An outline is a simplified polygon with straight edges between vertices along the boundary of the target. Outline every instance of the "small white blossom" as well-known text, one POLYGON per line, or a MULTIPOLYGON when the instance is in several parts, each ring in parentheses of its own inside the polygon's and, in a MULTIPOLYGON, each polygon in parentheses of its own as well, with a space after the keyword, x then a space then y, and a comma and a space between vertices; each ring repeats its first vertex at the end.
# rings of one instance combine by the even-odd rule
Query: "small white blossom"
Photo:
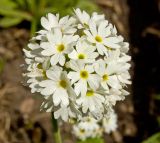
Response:
POLYGON ((115 72, 114 71, 114 64, 108 64, 107 66, 103 60, 99 60, 95 66, 95 71, 96 71, 99 76, 100 74, 101 80, 101 86, 108 91, 109 91, 109 85, 111 88, 120 89, 121 87, 121 86, 119 81, 117 77, 115 72))
MULTIPOLYGON (((55 15, 50 13, 46 16, 48 17, 42 17, 41 20, 41 24, 46 30, 50 31, 54 28, 59 28, 63 33, 68 34, 74 34, 76 32, 76 28, 74 28, 75 26, 76 19, 72 17, 66 16, 60 19, 59 18, 59 14, 57 14, 55 15)), ((45 33, 47 32, 41 31, 41 33, 45 33)))
POLYGON ((82 118, 82 120, 73 126, 73 133, 78 139, 82 140, 86 140, 88 138, 92 138, 101 137, 102 135, 102 129, 98 123, 98 121, 91 117, 86 117, 82 118))
POLYGON ((84 114, 85 113, 89 110, 90 112, 94 112, 96 110, 100 112, 104 111, 103 110, 103 104, 105 100, 104 96, 100 94, 95 92, 93 89, 88 89, 90 90, 87 90, 86 94, 81 96, 78 100, 77 98, 77 103, 82 106, 82 110, 84 114))
POLYGON ((107 118, 103 118, 103 123, 102 121, 103 124, 104 132, 108 133, 112 133, 111 132, 116 130, 118 126, 117 123, 117 114, 114 112, 111 113, 113 114, 109 114, 111 115, 107 118))
POLYGON ((65 54, 66 54, 70 53, 73 49, 73 44, 72 46, 73 42, 75 42, 78 38, 78 36, 74 36, 70 35, 68 36, 64 35, 63 37, 61 30, 60 32, 60 29, 56 29, 54 32, 54 34, 50 33, 47 34, 47 36, 48 42, 44 42, 40 45, 44 50, 40 53, 44 56, 51 56, 51 61, 50 61, 53 66, 57 64, 58 63, 63 66, 64 64, 66 59, 65 58, 65 54))
POLYGON ((111 49, 121 48, 120 47, 119 42, 121 42, 121 39, 120 38, 116 36, 112 36, 111 33, 111 28, 109 24, 108 26, 108 22, 104 21, 103 21, 97 26, 95 22, 91 20, 89 23, 89 28, 88 30, 84 30, 84 32, 87 36, 87 40, 92 43, 95 44, 100 55, 106 54, 107 55, 108 55, 107 51, 111 49))
POLYGON ((85 63, 93 63, 99 55, 97 52, 93 52, 95 51, 95 47, 88 43, 84 41, 79 41, 76 46, 76 49, 74 50, 69 54, 68 53, 69 57, 70 58, 74 60, 80 60, 84 62, 85 63))
POLYGON ((87 91, 87 85, 88 83, 90 87, 94 89, 97 89, 99 86, 99 82, 95 82, 95 81, 99 81, 99 77, 95 74, 93 74, 94 71, 93 66, 89 65, 85 65, 83 62, 79 61, 70 61, 70 68, 74 71, 70 71, 68 75, 68 76, 71 80, 71 83, 74 84, 75 88, 74 88, 77 95, 81 94, 80 93, 85 95, 87 91))
POLYGON ((45 89, 41 90, 41 94, 45 96, 53 95, 52 96, 54 105, 57 106, 60 104, 62 105, 60 106, 68 106, 69 104, 69 96, 68 94, 71 86, 69 80, 64 76, 62 75, 66 73, 63 73, 61 68, 57 66, 55 66, 51 68, 52 69, 47 70, 46 75, 48 78, 48 79, 41 82, 38 84, 42 87, 45 87, 43 88, 45 89))

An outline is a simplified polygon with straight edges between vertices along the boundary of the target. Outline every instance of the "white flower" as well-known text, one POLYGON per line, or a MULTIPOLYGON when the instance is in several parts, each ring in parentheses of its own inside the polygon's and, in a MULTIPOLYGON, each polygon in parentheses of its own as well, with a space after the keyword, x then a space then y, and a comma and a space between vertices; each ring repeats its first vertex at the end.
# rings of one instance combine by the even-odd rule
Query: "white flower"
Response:
POLYGON ((85 117, 83 118, 82 119, 82 120, 73 126, 73 134, 78 138, 81 140, 86 140, 88 138, 93 138, 102 136, 102 128, 99 126, 98 121, 91 117, 85 117))
POLYGON ((31 93, 39 92, 43 89, 39 86, 39 81, 35 78, 29 78, 31 79, 27 80, 27 84, 28 82, 30 89, 31 87, 31 93))
POLYGON ((71 83, 74 84, 75 88, 74 89, 77 95, 79 95, 81 93, 82 95, 86 94, 87 90, 87 85, 88 83, 90 87, 94 89, 97 89, 99 86, 99 77, 95 74, 93 74, 94 71, 93 66, 89 65, 85 65, 83 62, 79 61, 70 61, 70 65, 69 63, 70 68, 74 71, 70 71, 68 75, 69 79, 71 79, 71 83))
POLYGON ((50 31, 51 30, 54 28, 60 28, 61 31, 66 34, 74 34, 76 32, 76 28, 74 28, 75 26, 76 19, 72 17, 66 16, 60 19, 59 18, 59 14, 55 15, 50 13, 47 15, 47 19, 46 17, 42 17, 41 20, 41 24, 45 29, 50 31))
POLYGON ((124 72, 117 76, 119 81, 122 83, 120 84, 123 84, 124 87, 126 84, 131 84, 130 77, 131 79, 129 72, 127 71, 125 72, 124 72))
POLYGON ((88 116, 89 117, 84 117, 82 118, 80 123, 79 124, 80 129, 81 128, 86 128, 84 129, 88 131, 92 130, 92 131, 97 129, 99 127, 97 123, 98 123, 98 121, 92 117, 88 116))
POLYGON ((87 27, 88 25, 88 21, 89 23, 90 18, 89 14, 85 11, 80 12, 82 11, 78 8, 75 10, 74 11, 77 17, 80 22, 81 23, 77 26, 80 28, 87 27))
POLYGON ((73 134, 78 138, 82 140, 86 140, 90 134, 89 132, 85 131, 86 130, 79 128, 81 127, 76 126, 73 126, 73 134))
POLYGON ((106 101, 105 99, 105 105, 107 108, 110 107, 114 106, 116 103, 116 102, 124 99, 124 96, 123 96, 121 91, 120 90, 112 89, 114 88, 110 89, 110 93, 108 95, 107 93, 105 97, 106 101))
POLYGON ((93 12, 91 19, 96 22, 96 24, 100 25, 98 24, 103 21, 109 22, 106 20, 105 19, 105 15, 103 14, 99 15, 97 12, 93 12))
POLYGON ((69 94, 68 96, 69 91, 67 91, 71 89, 70 86, 71 86, 68 79, 64 76, 62 75, 66 73, 63 73, 61 68, 57 66, 55 66, 53 67, 49 70, 47 70, 46 75, 48 78, 48 79, 41 82, 38 84, 42 87, 45 87, 43 88, 45 89, 41 90, 41 94, 45 96, 49 96, 52 95, 54 105, 57 106, 60 104, 62 105, 60 106, 68 106, 69 104, 69 94))
POLYGON ((78 23, 78 27, 79 29, 84 28, 88 28, 89 24, 89 21, 92 20, 97 24, 102 21, 106 21, 105 18, 105 16, 103 15, 98 15, 95 11, 92 15, 91 17, 86 11, 82 10, 84 11, 82 11, 78 8, 74 10, 76 16, 80 23, 79 25, 78 23))
POLYGON ((95 70, 98 75, 100 75, 101 79, 101 83, 102 87, 108 91, 109 91, 109 86, 116 89, 120 89, 121 87, 120 83, 116 75, 115 74, 117 73, 114 73, 114 64, 108 64, 107 66, 103 60, 99 60, 95 65, 95 70))
POLYGON ((117 124, 117 116, 115 112, 112 113, 112 115, 111 113, 109 118, 103 118, 103 123, 102 121, 103 124, 104 132, 108 133, 112 133, 111 132, 116 130, 118 125, 117 124))
POLYGON ((69 58, 73 59, 74 60, 81 60, 86 63, 90 63, 94 62, 96 58, 97 58, 99 54, 97 52, 93 52, 95 51, 95 47, 84 41, 79 41, 78 43, 77 41, 76 50, 73 50, 69 55, 68 53, 69 58))
POLYGON ((75 113, 71 111, 70 107, 61 107, 61 108, 54 112, 54 115, 55 119, 59 119, 61 116, 62 120, 67 121, 68 121, 69 117, 71 118, 75 118, 76 117, 75 113))
POLYGON ((50 33, 47 34, 48 42, 42 42, 40 46, 44 49, 41 53, 43 54, 41 55, 47 56, 51 56, 51 60, 50 61, 53 66, 57 64, 58 63, 63 66, 65 62, 65 54, 67 54, 71 52, 72 52, 73 48, 73 42, 75 42, 78 38, 78 36, 68 35, 69 36, 64 35, 63 37, 61 30, 60 32, 60 29, 56 29, 54 32, 54 34, 50 33))
POLYGON ((121 48, 120 47, 119 42, 120 42, 123 40, 116 36, 111 36, 111 28, 109 24, 108 26, 108 22, 104 21, 103 21, 97 26, 95 22, 91 20, 89 23, 89 28, 88 30, 84 30, 84 32, 87 36, 87 40, 92 43, 95 44, 98 51, 100 55, 106 54, 107 55, 108 55, 107 51, 111 49, 121 48))
POLYGON ((82 109, 83 113, 85 113, 89 110, 90 112, 94 112, 96 110, 100 112, 103 112, 103 104, 105 100, 104 96, 98 93, 97 93, 92 89, 91 89, 87 91, 85 95, 82 95, 79 99, 78 98, 76 102, 80 105, 82 105, 82 109))

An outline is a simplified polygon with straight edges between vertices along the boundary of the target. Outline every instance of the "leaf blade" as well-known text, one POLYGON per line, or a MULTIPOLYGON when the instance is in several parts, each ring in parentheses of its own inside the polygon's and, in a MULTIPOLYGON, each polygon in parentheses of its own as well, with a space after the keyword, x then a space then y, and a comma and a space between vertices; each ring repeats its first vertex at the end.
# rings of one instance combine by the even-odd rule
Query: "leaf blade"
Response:
POLYGON ((22 18, 14 17, 5 17, 1 19, 0 22, 0 26, 4 28, 6 28, 17 25, 18 24, 21 22, 22 22, 23 19, 22 18))
POLYGON ((8 16, 13 17, 11 16, 16 17, 20 17, 26 20, 31 21, 32 20, 32 16, 28 13, 24 11, 16 10, 9 9, 11 10, 9 10, 5 8, 0 8, 0 15, 4 16, 8 16))

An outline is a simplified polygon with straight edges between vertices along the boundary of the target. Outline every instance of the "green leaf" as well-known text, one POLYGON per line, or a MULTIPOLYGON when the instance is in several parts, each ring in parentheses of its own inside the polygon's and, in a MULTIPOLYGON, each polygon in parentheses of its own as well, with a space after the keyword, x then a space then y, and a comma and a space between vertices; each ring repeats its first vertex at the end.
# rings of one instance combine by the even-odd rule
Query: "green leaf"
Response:
POLYGON ((1 27, 6 28, 19 24, 23 19, 22 18, 14 17, 5 17, 1 19, 0 20, 0 25, 1 27))
POLYGON ((28 5, 28 10, 29 8, 30 12, 34 13, 37 12, 38 8, 35 6, 39 4, 38 3, 37 4, 35 0, 26 0, 26 1, 28 5))
POLYGON ((26 7, 26 3, 25 0, 15 0, 15 3, 21 7, 23 8, 26 7))
POLYGON ((9 9, 11 10, 9 10, 5 8, 0 8, 0 15, 4 16, 8 16, 13 17, 11 16, 16 17, 20 17, 26 20, 31 21, 32 20, 32 16, 28 13, 24 11, 16 10, 9 9))
POLYGON ((93 0, 92 1, 90 0, 80 0, 77 4, 77 8, 80 8, 81 10, 85 10, 90 13, 95 12, 99 12, 100 11, 99 7, 95 4, 93 0))
POLYGON ((12 1, 14 0, 0 0, 0 9, 6 7, 4 8, 11 9, 18 7, 16 6, 18 5, 14 2, 12 1))
POLYGON ((146 140, 141 143, 160 143, 160 132, 158 133, 157 133, 150 137, 146 140))
POLYGON ((76 143, 104 143, 104 140, 101 138, 89 138, 84 141, 79 141, 76 143))
POLYGON ((160 94, 158 94, 153 97, 155 98, 153 99, 160 100, 160 94))

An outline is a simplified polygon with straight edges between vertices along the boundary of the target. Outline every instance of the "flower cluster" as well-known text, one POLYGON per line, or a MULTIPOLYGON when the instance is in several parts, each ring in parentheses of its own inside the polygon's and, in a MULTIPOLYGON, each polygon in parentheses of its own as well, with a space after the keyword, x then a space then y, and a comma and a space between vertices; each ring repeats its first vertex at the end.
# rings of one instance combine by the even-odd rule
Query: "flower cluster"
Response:
POLYGON ((117 114, 114 112, 111 113, 109 118, 104 118, 100 121, 98 121, 91 117, 86 117, 82 118, 82 120, 74 125, 73 128, 73 134, 80 140, 86 140, 88 138, 97 138, 102 136, 103 132, 108 134, 117 129, 117 114))
POLYGON ((115 27, 105 19, 104 15, 99 15, 94 12, 91 16, 87 13, 76 8, 74 16, 67 16, 60 18, 58 13, 55 15, 50 13, 45 17, 41 17, 41 25, 43 26, 43 30, 38 31, 36 36, 31 39, 27 49, 23 49, 25 56, 25 60, 27 67, 27 72, 23 75, 27 77, 27 81, 32 93, 38 92, 45 99, 41 106, 41 109, 49 112, 54 112, 54 116, 56 119, 60 118, 66 122, 70 118, 80 119, 81 117, 89 115, 95 118, 101 119, 105 116, 107 117, 112 111, 113 106, 115 105, 117 101, 123 100, 128 93, 125 88, 130 82, 130 75, 128 71, 130 67, 129 62, 131 58, 127 54, 129 47, 129 43, 125 42, 122 36, 117 35, 117 31, 115 27))
POLYGON ((101 137, 103 132, 102 128, 100 126, 98 123, 98 121, 91 117, 85 117, 81 119, 81 121, 74 125, 73 126, 73 133, 78 139, 82 140, 86 140, 88 138, 92 138, 101 137))

